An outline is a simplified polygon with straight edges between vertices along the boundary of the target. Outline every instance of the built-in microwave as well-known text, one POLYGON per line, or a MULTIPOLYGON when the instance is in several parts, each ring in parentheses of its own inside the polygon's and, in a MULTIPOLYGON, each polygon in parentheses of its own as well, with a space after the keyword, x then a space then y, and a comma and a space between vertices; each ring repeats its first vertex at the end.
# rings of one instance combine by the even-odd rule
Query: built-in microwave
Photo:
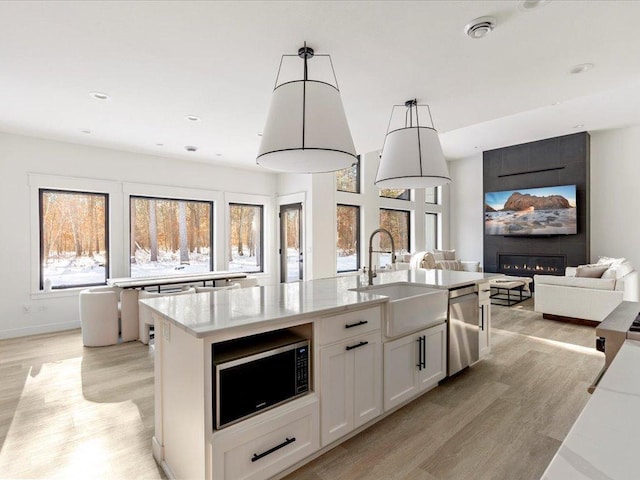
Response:
POLYGON ((280 331, 272 333, 262 334, 212 345, 213 368, 212 373, 212 391, 214 428, 219 429, 305 394, 309 391, 309 341, 288 331, 280 331))

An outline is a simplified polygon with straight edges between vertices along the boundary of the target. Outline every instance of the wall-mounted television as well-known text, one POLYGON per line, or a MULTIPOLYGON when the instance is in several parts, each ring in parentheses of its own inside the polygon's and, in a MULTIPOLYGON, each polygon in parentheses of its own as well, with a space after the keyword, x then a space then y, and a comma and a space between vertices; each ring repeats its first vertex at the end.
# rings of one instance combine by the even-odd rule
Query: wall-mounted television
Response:
POLYGON ((485 234, 509 236, 518 235, 532 236, 537 235, 566 235, 577 234, 576 185, 556 186, 513 190, 485 193, 484 217, 485 225, 485 234))

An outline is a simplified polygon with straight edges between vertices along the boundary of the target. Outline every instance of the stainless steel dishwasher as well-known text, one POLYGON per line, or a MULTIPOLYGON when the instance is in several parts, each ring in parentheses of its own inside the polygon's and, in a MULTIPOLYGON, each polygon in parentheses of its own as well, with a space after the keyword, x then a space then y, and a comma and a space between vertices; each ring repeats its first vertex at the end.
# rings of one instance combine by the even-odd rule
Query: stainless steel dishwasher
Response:
POLYGON ((476 284, 450 289, 449 294, 448 344, 448 362, 447 375, 451 376, 473 363, 479 359, 479 325, 478 314, 479 302, 476 284))

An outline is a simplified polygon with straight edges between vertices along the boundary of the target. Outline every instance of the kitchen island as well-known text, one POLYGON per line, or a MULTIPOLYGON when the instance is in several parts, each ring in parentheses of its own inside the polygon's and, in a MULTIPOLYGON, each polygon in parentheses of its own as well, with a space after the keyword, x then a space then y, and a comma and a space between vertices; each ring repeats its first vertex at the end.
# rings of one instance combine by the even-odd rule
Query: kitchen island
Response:
MULTIPOLYGON (((447 333, 446 329, 448 290, 487 284, 490 274, 433 270, 412 270, 381 273, 374 280, 374 287, 369 290, 364 276, 358 275, 286 284, 144 300, 141 305, 152 310, 156 324, 155 357, 155 434, 153 440, 154 456, 170 478, 203 478, 216 480, 247 478, 258 479, 284 475, 361 431, 439 383, 446 375, 447 333), (263 336, 275 332, 286 332, 306 340, 309 346, 309 390, 306 394, 216 430, 215 353, 234 341, 250 338, 260 342, 263 336), (424 286, 422 294, 398 299, 426 299, 434 306, 423 312, 423 323, 413 323, 399 334, 390 328, 388 316, 394 299, 375 293, 375 286, 407 285, 424 286)), ((489 331, 489 310, 482 309, 475 318, 489 331)), ((489 345, 476 347, 486 352, 489 345)))

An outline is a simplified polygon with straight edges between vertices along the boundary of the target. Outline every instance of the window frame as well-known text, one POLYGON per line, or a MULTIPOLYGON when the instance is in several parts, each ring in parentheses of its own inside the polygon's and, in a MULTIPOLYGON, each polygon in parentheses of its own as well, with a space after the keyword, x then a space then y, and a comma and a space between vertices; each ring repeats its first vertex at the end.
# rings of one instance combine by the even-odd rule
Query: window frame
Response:
MULTIPOLYGON (((131 267, 131 256, 134 254, 131 251, 131 241, 133 217, 131 214, 132 200, 138 198, 148 200, 161 200, 181 202, 193 202, 206 203, 210 205, 210 211, 209 218, 210 230, 209 241, 210 245, 209 250, 209 254, 210 258, 209 263, 209 268, 211 272, 215 271, 215 225, 214 220, 215 200, 202 200, 190 198, 185 198, 165 197, 152 195, 132 194, 128 194, 128 233, 128 246, 125 251, 128 251, 128 269, 130 278, 145 278, 143 277, 133 277, 131 267)), ((178 272, 174 275, 181 275, 182 273, 178 272)))
POLYGON ((426 200, 426 188, 425 191, 425 203, 428 205, 441 205, 441 192, 442 186, 437 186, 435 187, 431 187, 435 189, 435 202, 430 202, 426 200))
MULTIPOLYGON (((392 208, 383 207, 379 207, 378 218, 378 223, 380 228, 385 228, 381 225, 380 218, 380 212, 384 210, 385 211, 392 211, 401 212, 407 214, 407 233, 408 237, 407 246, 407 252, 411 252, 411 239, 412 235, 411 226, 411 210, 398 209, 392 208)), ((394 245, 396 248, 396 252, 399 251, 398 246, 394 245)))
MULTIPOLYGON (((355 163, 356 169, 356 191, 343 190, 338 187, 337 178, 336 181, 336 191, 341 192, 355 194, 362 194, 361 181, 361 159, 360 155, 357 155, 357 159, 355 163)), ((351 168, 355 165, 350 166, 340 170, 344 170, 347 168, 351 168)), ((336 174, 337 176, 337 171, 336 174)))
MULTIPOLYGON (((265 204, 258 204, 235 201, 229 201, 227 204, 228 214, 229 216, 228 229, 226 241, 229 249, 225 254, 230 254, 232 246, 231 237, 232 230, 231 227, 231 207, 234 206, 256 207, 260 209, 260 216, 261 220, 260 229, 260 242, 261 248, 260 269, 255 271, 247 271, 239 270, 237 272, 254 274, 265 273, 265 209, 265 204)), ((227 255, 227 270, 230 270, 229 266, 230 264, 227 255)))
POLYGON ((357 205, 342 203, 336 203, 336 273, 341 274, 341 273, 356 272, 360 270, 361 266, 361 219, 362 221, 361 212, 361 206, 357 205), (337 259, 337 209, 340 207, 344 207, 355 208, 357 216, 356 221, 356 239, 357 243, 356 254, 356 269, 342 270, 338 270, 337 259))
POLYGON ((87 191, 72 189, 38 187, 38 222, 39 260, 38 289, 44 292, 44 266, 45 262, 44 255, 44 228, 43 221, 44 193, 55 193, 79 195, 90 195, 103 197, 105 204, 104 234, 105 256, 105 278, 104 282, 81 284, 62 286, 52 286, 51 290, 67 290, 75 288, 81 288, 106 285, 110 275, 110 258, 111 254, 110 237, 110 198, 109 193, 87 191))
POLYGON ((435 220, 435 227, 434 234, 435 236, 434 249, 440 249, 439 240, 439 228, 440 216, 441 214, 437 212, 427 211, 425 214, 425 249, 428 250, 427 245, 427 232, 426 225, 427 227, 426 216, 431 214, 435 220))
POLYGON ((398 197, 393 197, 381 194, 383 190, 390 190, 388 189, 378 189, 378 196, 382 198, 386 198, 394 200, 407 201, 412 201, 411 196, 411 190, 413 189, 407 188, 406 187, 405 192, 402 196, 398 197), (405 193, 406 194, 406 198, 404 198, 405 193))

